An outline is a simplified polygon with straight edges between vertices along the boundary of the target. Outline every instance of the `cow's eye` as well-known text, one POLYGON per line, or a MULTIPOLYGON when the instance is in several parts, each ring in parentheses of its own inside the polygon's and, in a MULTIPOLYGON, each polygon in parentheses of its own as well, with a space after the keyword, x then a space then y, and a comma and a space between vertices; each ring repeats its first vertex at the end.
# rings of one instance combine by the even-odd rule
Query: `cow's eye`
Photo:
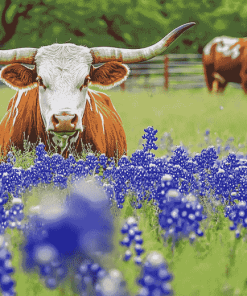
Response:
POLYGON ((89 83, 91 79, 89 75, 88 74, 85 78, 84 83, 80 88, 81 91, 82 89, 83 88, 84 88, 88 86, 88 82, 89 83))
POLYGON ((45 90, 47 88, 43 83, 43 81, 41 77, 39 75, 36 79, 37 83, 38 81, 39 86, 42 86, 45 90))

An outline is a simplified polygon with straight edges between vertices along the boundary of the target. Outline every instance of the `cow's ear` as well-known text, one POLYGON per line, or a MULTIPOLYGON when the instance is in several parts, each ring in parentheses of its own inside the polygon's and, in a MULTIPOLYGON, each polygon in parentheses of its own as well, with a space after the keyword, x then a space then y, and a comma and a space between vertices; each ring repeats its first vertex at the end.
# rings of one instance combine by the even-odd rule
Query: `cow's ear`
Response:
POLYGON ((15 63, 4 67, 2 69, 0 73, 0 78, 5 84, 13 89, 17 90, 24 89, 28 90, 38 86, 36 79, 37 76, 36 69, 30 69, 20 64, 15 63))
POLYGON ((128 67, 125 65, 121 63, 117 62, 108 62, 103 65, 97 68, 92 67, 90 73, 90 84, 97 86, 104 89, 109 89, 122 83, 126 80, 128 76, 130 71, 128 67))

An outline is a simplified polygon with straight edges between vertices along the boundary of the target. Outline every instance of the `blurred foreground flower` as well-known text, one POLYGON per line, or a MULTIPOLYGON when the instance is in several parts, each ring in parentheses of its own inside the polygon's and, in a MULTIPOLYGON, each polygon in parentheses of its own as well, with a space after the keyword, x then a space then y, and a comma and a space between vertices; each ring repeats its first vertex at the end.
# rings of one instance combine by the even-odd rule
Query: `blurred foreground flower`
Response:
POLYGON ((5 237, 2 235, 0 235, 0 286, 2 294, 0 295, 7 296, 15 296, 16 294, 15 289, 16 283, 11 277, 11 276, 15 271, 15 270, 12 266, 12 265, 11 261, 12 257, 11 253, 6 249, 7 243, 5 237))
POLYGON ((126 289, 126 284, 120 271, 115 269, 113 269, 109 271, 109 273, 103 279, 98 282, 95 288, 96 292, 96 296, 117 296, 115 295, 122 296, 129 296, 129 294, 126 289))
POLYGON ((92 259, 97 258, 97 252, 105 253, 112 251, 112 246, 113 220, 110 212, 109 201, 104 191, 99 187, 94 179, 87 181, 83 179, 75 183, 70 195, 66 197, 64 202, 60 200, 51 192, 47 195, 50 198, 41 204, 38 215, 32 216, 29 221, 30 228, 24 228, 25 242, 20 248, 23 253, 23 267, 25 271, 31 271, 38 265, 40 272, 40 276, 45 278, 46 286, 51 289, 55 289, 62 280, 66 278, 67 273, 73 268, 72 272, 75 273, 78 266, 86 259, 92 259), (78 262, 76 266, 73 262, 78 262))

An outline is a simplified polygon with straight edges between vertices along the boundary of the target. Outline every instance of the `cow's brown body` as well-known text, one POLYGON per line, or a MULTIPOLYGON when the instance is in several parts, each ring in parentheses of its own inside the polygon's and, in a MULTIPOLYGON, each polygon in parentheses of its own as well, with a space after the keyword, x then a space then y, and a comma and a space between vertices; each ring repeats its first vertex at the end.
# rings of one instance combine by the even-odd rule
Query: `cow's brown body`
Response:
MULTIPOLYGON (((82 144, 90 143, 94 152, 99 151, 109 157, 121 156, 128 151, 127 150, 126 136, 123 128, 121 119, 114 107, 109 97, 105 93, 93 91, 87 90, 90 98, 90 103, 87 101, 82 123, 85 129, 83 132, 79 132, 79 136, 76 142, 71 144, 70 148, 75 148, 78 153, 82 152, 82 144), (100 115, 101 113, 103 117, 103 123, 100 115)), ((25 140, 27 137, 31 143, 36 143, 40 140, 46 145, 45 150, 48 150, 48 139, 51 144, 51 135, 45 131, 45 127, 43 123, 40 111, 38 95, 39 95, 38 88, 35 88, 23 94, 19 103, 15 108, 16 102, 18 97, 18 93, 12 98, 8 106, 7 112, 2 120, 0 124, 0 144, 4 157, 9 150, 11 143, 23 151, 24 151, 23 142, 25 134, 25 140)), ((63 153, 63 154, 67 159, 69 152, 67 148, 63 153)), ((61 148, 58 147, 58 152, 61 153, 61 148)), ((50 146, 51 151, 55 150, 50 146)))
POLYGON ((216 37, 209 43, 204 47, 202 59, 204 70, 205 78, 208 90, 218 92, 223 92, 229 81, 230 82, 241 83, 243 89, 246 94, 247 92, 247 49, 247 38, 234 38, 223 36, 221 37, 216 37))

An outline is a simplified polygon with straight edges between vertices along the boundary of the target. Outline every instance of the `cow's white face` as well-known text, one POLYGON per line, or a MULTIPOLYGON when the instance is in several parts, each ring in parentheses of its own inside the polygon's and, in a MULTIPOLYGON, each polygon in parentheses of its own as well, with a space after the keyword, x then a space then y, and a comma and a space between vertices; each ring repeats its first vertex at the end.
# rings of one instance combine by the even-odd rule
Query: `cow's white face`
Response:
POLYGON ((43 47, 39 49, 35 58, 37 70, 37 74, 42 80, 44 86, 39 86, 39 99, 42 117, 47 131, 54 130, 54 126, 52 120, 53 115, 62 115, 65 113, 68 115, 77 115, 75 130, 83 131, 82 122, 82 118, 85 111, 87 87, 82 88, 86 77, 89 73, 92 61, 92 57, 89 49, 82 46, 77 46, 73 44, 54 44, 52 45, 43 47))
POLYGON ((53 141, 58 145, 62 147, 66 146, 67 138, 72 135, 79 135, 74 131, 83 131, 82 120, 86 104, 87 92, 87 87, 82 87, 86 77, 89 73, 92 61, 92 57, 88 48, 81 46, 77 46, 73 44, 55 44, 43 47, 39 49, 35 58, 37 75, 42 81, 42 86, 39 86, 39 102, 42 116, 46 130, 47 131, 56 132, 53 137, 53 141))

